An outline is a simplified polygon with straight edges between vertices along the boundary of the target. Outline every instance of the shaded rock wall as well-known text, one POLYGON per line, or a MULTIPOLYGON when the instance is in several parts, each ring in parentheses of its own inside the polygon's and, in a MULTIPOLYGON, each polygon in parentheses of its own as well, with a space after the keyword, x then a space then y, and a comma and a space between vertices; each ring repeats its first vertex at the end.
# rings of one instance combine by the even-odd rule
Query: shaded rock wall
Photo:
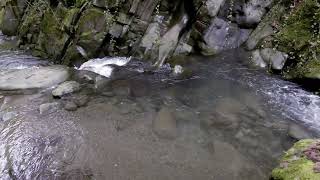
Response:
POLYGON ((248 1, 218 0, 195 0, 191 1, 183 0, 176 1, 162 0, 77 0, 70 1, 61 0, 2 0, 0 6, 0 28, 6 35, 19 35, 20 48, 31 49, 35 55, 53 59, 58 63, 70 64, 80 60, 102 56, 132 56, 160 63, 173 56, 185 55, 195 51, 200 51, 206 54, 215 54, 224 50, 238 47, 247 40, 249 33, 260 21, 271 5, 272 0, 252 0, 248 1))

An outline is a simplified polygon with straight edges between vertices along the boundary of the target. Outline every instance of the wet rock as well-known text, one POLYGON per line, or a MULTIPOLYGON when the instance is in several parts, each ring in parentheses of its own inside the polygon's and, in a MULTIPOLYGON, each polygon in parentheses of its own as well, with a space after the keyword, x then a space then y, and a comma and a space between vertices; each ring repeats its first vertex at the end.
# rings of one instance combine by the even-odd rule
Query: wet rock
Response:
POLYGON ((177 135, 177 128, 176 121, 172 113, 169 108, 165 107, 164 107, 158 112, 157 116, 153 122, 153 129, 154 131, 159 137, 164 138, 171 139, 176 137, 177 135))
POLYGON ((4 122, 12 119, 18 115, 16 112, 6 112, 8 113, 4 113, 2 116, 2 121, 4 121, 4 122))
POLYGON ((286 61, 288 57, 288 55, 287 54, 270 48, 265 48, 267 49, 263 49, 260 51, 261 55, 261 56, 265 62, 267 62, 271 65, 272 69, 277 70, 282 70, 286 61))
POLYGON ((32 89, 45 88, 53 86, 62 82, 66 81, 69 76, 68 70, 66 67, 62 66, 51 66, 49 67, 45 67, 16 70, 9 70, 1 72, 0 81, 0 89, 3 90, 15 90, 32 89))
POLYGON ((226 0, 207 0, 206 2, 206 6, 209 14, 211 17, 215 17, 218 13, 220 9, 220 7, 224 5, 225 1, 226 0))
POLYGON ((277 6, 276 4, 259 24, 255 30, 251 33, 249 38, 246 43, 246 47, 248 50, 252 50, 256 48, 257 48, 258 45, 261 44, 264 39, 271 36, 271 35, 275 33, 276 28, 275 26, 275 22, 279 21, 280 19, 283 15, 285 11, 285 7, 283 5, 277 4, 277 6))
POLYGON ((87 95, 81 95, 74 98, 74 103, 79 107, 81 107, 86 106, 90 99, 87 95))
POLYGON ((267 11, 267 7, 268 9, 273 1, 274 0, 250 0, 243 6, 243 10, 244 14, 242 21, 243 20, 242 24, 244 24, 247 26, 251 26, 259 23, 267 11))
POLYGON ((19 25, 19 15, 15 14, 16 7, 9 5, 8 5, 4 8, 3 13, 3 14, 0 21, 1 22, 0 26, 0 30, 2 30, 3 34, 11 36, 16 35, 17 30, 19 25))
POLYGON ((206 30, 204 37, 205 44, 202 44, 202 53, 206 55, 211 55, 216 54, 222 51, 239 47, 242 44, 248 39, 250 32, 250 30, 246 29, 241 29, 235 24, 226 22, 225 20, 218 18, 214 18, 211 22, 211 23, 210 27, 206 30))
POLYGON ((78 82, 74 81, 67 81, 61 84, 55 89, 52 91, 52 95, 55 97, 59 97, 69 94, 76 92, 80 90, 80 84, 78 82))
POLYGON ((300 126, 299 126, 296 124, 291 124, 289 125, 288 134, 289 136, 297 140, 307 139, 312 138, 312 135, 307 131, 308 130, 304 128, 300 126))
POLYGON ((254 65, 258 67, 265 68, 267 67, 267 65, 264 61, 262 57, 261 58, 260 50, 256 50, 252 52, 251 57, 251 61, 253 64, 254 65))
POLYGON ((76 111, 78 107, 76 103, 72 101, 67 101, 64 105, 64 109, 68 111, 76 111))
POLYGON ((40 114, 43 115, 50 114, 55 112, 58 111, 59 107, 60 109, 60 104, 58 102, 54 102, 52 103, 47 103, 40 105, 39 110, 40 114))

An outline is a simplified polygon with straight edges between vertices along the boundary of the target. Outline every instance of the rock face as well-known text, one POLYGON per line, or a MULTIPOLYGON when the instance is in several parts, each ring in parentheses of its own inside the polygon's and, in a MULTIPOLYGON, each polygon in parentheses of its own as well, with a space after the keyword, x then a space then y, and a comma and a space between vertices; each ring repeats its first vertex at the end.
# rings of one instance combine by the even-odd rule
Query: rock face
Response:
POLYGON ((30 1, 26 0, 22 1, 8 0, 0 2, 0 14, 1 30, 8 35, 18 35, 20 39, 20 47, 31 49, 35 55, 50 58, 59 63, 71 64, 80 59, 84 60, 101 56, 132 56, 152 61, 161 66, 167 59, 180 54, 190 54, 196 46, 202 48, 204 52, 217 52, 228 49, 239 47, 247 38, 251 29, 259 22, 271 4, 272 0, 255 0, 234 2, 227 0, 194 0, 190 1, 180 0, 174 2, 167 0, 123 0, 119 1, 111 0, 79 0, 70 2, 60 1, 46 1, 38 0, 30 1))
POLYGON ((278 167, 272 171, 272 178, 276 180, 282 180, 303 179, 320 179, 320 173, 319 175, 320 170, 319 166, 320 158, 319 160, 320 140, 305 139, 307 140, 302 140, 296 143, 292 148, 288 150, 282 158, 278 167))
POLYGON ((44 67, 27 69, 15 70, 9 70, 0 72, 1 73, 0 80, 0 89, 3 90, 15 90, 32 89, 47 88, 58 84, 62 82, 66 81, 69 76, 69 73, 67 68, 62 66, 52 66, 48 67, 44 67))

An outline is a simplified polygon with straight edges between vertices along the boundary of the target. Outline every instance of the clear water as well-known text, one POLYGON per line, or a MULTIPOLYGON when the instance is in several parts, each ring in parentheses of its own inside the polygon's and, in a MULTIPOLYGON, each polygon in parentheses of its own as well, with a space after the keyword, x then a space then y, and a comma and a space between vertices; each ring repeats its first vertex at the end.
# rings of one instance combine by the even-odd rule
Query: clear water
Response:
MULTIPOLYGON (((102 91, 97 92, 89 85, 84 85, 84 89, 77 94, 90 96, 89 104, 71 113, 62 109, 52 114, 39 115, 39 105, 48 102, 60 102, 64 100, 52 99, 49 89, 30 95, 3 95, 1 109, 1 113, 14 113, 13 119, 0 122, 0 179, 110 179, 121 180, 132 179, 136 180, 153 179, 186 180, 201 179, 252 180, 268 179, 271 171, 277 164, 277 160, 285 150, 291 146, 294 141, 288 135, 288 127, 292 122, 308 128, 317 137, 317 130, 320 124, 319 116, 320 98, 291 83, 253 68, 250 68, 243 63, 246 59, 246 53, 236 50, 224 53, 216 57, 187 57, 195 76, 188 80, 178 80, 162 71, 129 75, 116 80, 102 91), (176 138, 162 138, 154 132, 154 122, 162 108, 168 108, 176 122, 176 138)), ((23 64, 33 58, 14 52, 1 52, 0 62, 11 62, 14 58, 23 64)), ((30 67, 37 66, 37 63, 26 64, 30 67)), ((4 63, 0 69, 9 67, 4 63)), ((35 58, 33 62, 43 62, 35 58)))

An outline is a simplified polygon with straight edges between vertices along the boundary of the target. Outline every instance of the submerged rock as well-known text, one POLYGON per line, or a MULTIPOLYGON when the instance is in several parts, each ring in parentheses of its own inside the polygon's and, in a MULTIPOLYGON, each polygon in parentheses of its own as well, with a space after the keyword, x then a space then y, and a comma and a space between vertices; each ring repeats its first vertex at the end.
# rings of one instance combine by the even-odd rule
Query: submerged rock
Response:
POLYGON ((55 97, 59 97, 69 94, 76 92, 80 90, 80 84, 78 82, 74 81, 67 81, 61 84, 55 89, 52 91, 52 95, 55 97))
POLYGON ((314 140, 310 139, 306 139, 298 142, 290 149, 287 151, 280 161, 280 165, 272 171, 272 179, 279 180, 291 180, 295 179, 300 180, 316 180, 320 179, 320 175, 318 167, 320 160, 320 141, 317 139, 314 140))
POLYGON ((299 140, 304 139, 308 139, 312 137, 312 135, 307 131, 308 130, 304 128, 295 124, 290 124, 289 126, 288 135, 293 138, 299 140))
POLYGON ((52 103, 47 103, 40 105, 39 110, 39 111, 41 115, 50 114, 56 112, 59 108, 60 104, 58 102, 54 102, 52 103))
POLYGON ((176 121, 171 112, 168 108, 164 107, 158 113, 156 118, 153 123, 153 129, 156 134, 160 137, 170 139, 175 138, 177 135, 177 128, 176 121))
POLYGON ((47 88, 53 86, 62 82, 66 81, 69 76, 68 70, 66 67, 62 66, 49 66, 51 67, 46 67, 34 68, 18 70, 9 70, 1 71, 0 74, 1 74, 0 79, 0 90, 17 90, 30 89, 47 88))
POLYGON ((68 111, 76 111, 78 107, 75 102, 71 101, 67 101, 64 105, 64 109, 68 111))

